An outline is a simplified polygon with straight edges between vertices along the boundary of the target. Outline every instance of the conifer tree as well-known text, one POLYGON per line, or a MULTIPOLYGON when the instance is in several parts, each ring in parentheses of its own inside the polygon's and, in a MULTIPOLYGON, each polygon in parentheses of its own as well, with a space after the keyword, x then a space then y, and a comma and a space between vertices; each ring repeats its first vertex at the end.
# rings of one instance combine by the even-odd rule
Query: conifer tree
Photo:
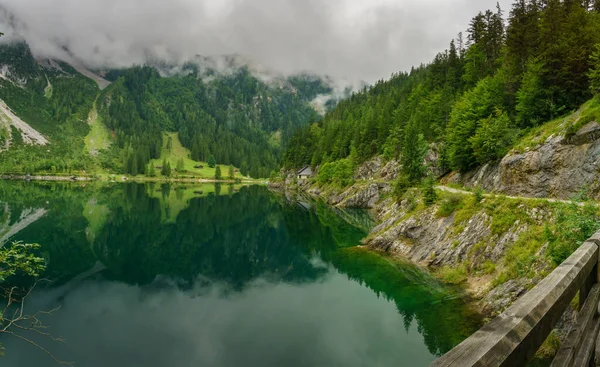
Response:
POLYGON ((591 55, 591 59, 592 67, 589 73, 590 87, 592 93, 596 96, 600 96, 600 43, 596 47, 595 52, 591 55))
POLYGON ((208 162, 207 162, 210 168, 214 168, 216 165, 216 161, 215 156, 211 154, 209 158, 208 157, 208 162))
POLYGON ((151 162, 148 169, 148 176, 153 177, 157 176, 156 175, 155 167, 153 162, 151 162))
POLYGON ((402 165, 402 172, 408 179, 413 184, 420 181, 425 172, 425 168, 423 161, 425 155, 427 151, 427 144, 425 141, 423 134, 420 133, 418 127, 413 121, 407 125, 405 132, 401 159, 402 165))

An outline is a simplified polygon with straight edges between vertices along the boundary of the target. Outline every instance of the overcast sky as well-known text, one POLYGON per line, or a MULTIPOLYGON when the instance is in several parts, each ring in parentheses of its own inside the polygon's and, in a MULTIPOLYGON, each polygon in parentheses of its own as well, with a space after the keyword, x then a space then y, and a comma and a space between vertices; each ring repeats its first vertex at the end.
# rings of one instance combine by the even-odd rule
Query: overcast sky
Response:
MULTIPOLYGON (((198 54, 209 56, 229 54, 240 54, 267 68, 286 74, 309 71, 334 77, 371 82, 401 70, 409 70, 411 66, 430 61, 436 53, 445 49, 457 33, 466 29, 471 18, 479 11, 495 7, 495 0, 221 0, 0 0, 0 4, 14 16, 12 20, 0 13, 0 30, 10 35, 15 29, 28 40, 37 56, 61 56, 60 45, 67 46, 70 51, 90 66, 125 66, 135 63, 143 63, 148 53, 172 61, 180 61, 198 54)), ((503 0, 499 1, 507 16, 511 1, 503 0)))

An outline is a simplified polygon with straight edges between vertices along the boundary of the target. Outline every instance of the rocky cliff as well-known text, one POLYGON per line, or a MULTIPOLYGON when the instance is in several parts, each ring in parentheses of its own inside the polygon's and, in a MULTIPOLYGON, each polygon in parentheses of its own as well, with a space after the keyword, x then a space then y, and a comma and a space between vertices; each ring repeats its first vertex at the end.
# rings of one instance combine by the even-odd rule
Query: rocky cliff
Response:
POLYGON ((541 142, 532 147, 525 147, 522 152, 514 150, 507 155, 498 163, 485 165, 475 170, 465 174, 453 173, 443 179, 444 182, 458 184, 469 187, 479 186, 489 191, 511 195, 543 198, 548 197, 567 199, 579 194, 589 195, 595 198, 600 198, 600 137, 600 125, 596 122, 590 122, 574 134, 551 135, 541 142))

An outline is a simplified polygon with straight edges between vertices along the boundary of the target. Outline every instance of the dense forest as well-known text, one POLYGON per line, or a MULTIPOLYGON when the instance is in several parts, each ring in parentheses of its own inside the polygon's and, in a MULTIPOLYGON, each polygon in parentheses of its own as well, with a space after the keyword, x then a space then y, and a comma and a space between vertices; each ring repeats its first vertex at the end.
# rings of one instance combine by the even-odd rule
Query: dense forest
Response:
POLYGON ((0 63, 4 77, 0 79, 0 97, 14 113, 50 140, 50 147, 25 145, 21 140, 19 132, 0 123, 0 143, 4 142, 7 136, 13 135, 10 150, 1 152, 0 172, 9 173, 63 173, 108 171, 112 173, 143 174, 149 170, 149 160, 160 158, 164 132, 176 132, 184 147, 190 150, 190 159, 206 162, 213 156, 217 164, 237 166, 244 176, 267 177, 272 170, 278 169, 287 143, 296 129, 318 119, 318 114, 310 102, 321 94, 331 94, 332 90, 327 81, 319 77, 305 74, 288 77, 279 77, 267 82, 254 75, 248 68, 242 66, 220 74, 213 70, 207 78, 206 68, 201 69, 200 65, 188 63, 178 75, 162 76, 157 67, 136 66, 125 69, 106 71, 106 77, 114 82, 102 92, 92 80, 86 78, 66 63, 52 60, 36 60, 25 41, 0 45, 0 63), (91 157, 83 141, 90 132, 90 113, 94 108, 110 132, 112 144, 91 157))
POLYGON ((125 173, 136 174, 142 172, 151 158, 159 158, 162 141, 161 131, 177 131, 183 145, 191 151, 191 158, 197 161, 207 161, 212 154, 218 164, 239 166, 242 174, 254 177, 267 177, 270 171, 278 167, 283 153, 283 148, 296 128, 316 119, 318 114, 308 103, 319 94, 331 93, 331 89, 318 79, 316 83, 309 83, 310 78, 290 78, 284 86, 273 88, 252 75, 246 67, 234 73, 206 82, 197 76, 197 69, 184 76, 161 77, 156 69, 146 66, 131 68, 122 72, 118 79, 102 94, 100 102, 100 113, 107 126, 116 133, 118 146, 128 152, 130 156, 125 159, 125 173))
POLYGON ((382 80, 343 101, 320 121, 302 129, 292 137, 283 161, 285 167, 294 168, 309 164, 325 170, 327 180, 338 180, 343 183, 345 176, 352 175, 352 168, 370 158, 381 154, 387 159, 399 159, 403 168, 402 181, 415 185, 424 175, 423 158, 429 147, 441 153, 440 165, 447 170, 467 171, 478 165, 495 161, 504 156, 519 137, 530 129, 574 110, 600 91, 600 2, 575 0, 517 0, 507 15, 500 7, 477 14, 471 21, 465 36, 461 32, 450 44, 448 49, 438 54, 431 63, 395 74, 387 81, 382 80))
POLYGON ((145 66, 131 68, 121 72, 119 77, 102 95, 99 103, 101 116, 109 129, 116 132, 118 146, 128 152, 129 156, 125 158, 125 173, 136 174, 142 172, 151 158, 159 158, 162 141, 161 131, 178 132, 183 145, 191 151, 191 158, 198 161, 207 161, 212 154, 217 163, 239 167, 242 174, 254 177, 267 177, 270 171, 278 168, 285 145, 295 129, 316 119, 318 115, 309 103, 319 94, 331 93, 331 89, 321 80, 307 76, 290 78, 284 85, 273 87, 266 84, 250 73, 247 68, 242 68, 234 73, 206 82, 199 78, 195 68, 187 76, 161 77, 156 69, 145 66))

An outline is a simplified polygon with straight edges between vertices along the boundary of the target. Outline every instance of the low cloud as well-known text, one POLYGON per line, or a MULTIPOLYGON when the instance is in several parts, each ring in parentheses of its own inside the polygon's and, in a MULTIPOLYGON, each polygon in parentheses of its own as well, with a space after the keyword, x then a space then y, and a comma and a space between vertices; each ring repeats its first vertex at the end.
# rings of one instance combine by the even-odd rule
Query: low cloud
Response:
MULTIPOLYGON (((118 67, 144 62, 152 56, 175 64, 196 56, 242 55, 255 63, 278 73, 291 74, 306 71, 354 81, 374 82, 391 74, 431 60, 436 53, 445 49, 451 39, 466 28, 470 19, 479 11, 496 7, 494 0, 425 0, 418 2, 406 0, 373 0, 369 1, 347 0, 224 0, 219 2, 208 0, 52 0, 0 0, 0 4, 6 11, 0 14, 0 29, 7 34, 7 40, 17 33, 26 38, 37 56, 65 57, 65 49, 91 67, 118 67)), ((509 0, 501 1, 508 15, 509 0)))

